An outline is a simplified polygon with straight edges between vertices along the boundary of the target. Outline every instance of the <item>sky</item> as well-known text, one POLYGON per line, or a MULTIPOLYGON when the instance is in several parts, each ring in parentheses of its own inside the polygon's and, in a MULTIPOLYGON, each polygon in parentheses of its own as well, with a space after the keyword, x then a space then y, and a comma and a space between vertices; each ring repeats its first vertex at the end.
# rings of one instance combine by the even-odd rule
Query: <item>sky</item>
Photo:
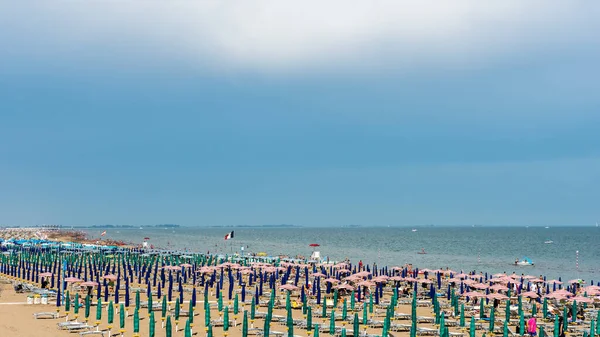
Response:
POLYGON ((180 224, 185 226, 287 224, 310 226, 369 225, 594 225, 600 218, 598 207, 600 184, 600 68, 600 3, 593 1, 363 1, 347 0, 287 2, 259 1, 94 1, 0 2, 0 225, 180 224))

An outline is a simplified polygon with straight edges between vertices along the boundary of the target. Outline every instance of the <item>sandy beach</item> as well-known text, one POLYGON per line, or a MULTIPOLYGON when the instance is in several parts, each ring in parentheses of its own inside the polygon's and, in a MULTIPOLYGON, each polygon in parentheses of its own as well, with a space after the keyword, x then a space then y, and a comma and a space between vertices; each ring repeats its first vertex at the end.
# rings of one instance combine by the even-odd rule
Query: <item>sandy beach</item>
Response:
POLYGON ((48 242, 52 246, 2 246, 0 306, 0 336, 67 336, 74 333, 109 336, 151 336, 147 292, 152 292, 155 336, 167 336, 169 331, 163 326, 162 313, 165 300, 165 316, 172 321, 172 334, 184 336, 190 301, 195 297, 194 317, 189 330, 196 336, 208 336, 207 325, 211 327, 213 336, 263 335, 266 320, 270 321, 270 335, 313 336, 318 323, 321 335, 352 336, 418 336, 431 335, 465 337, 499 334, 512 336, 520 331, 517 327, 536 315, 539 334, 546 334, 555 328, 555 320, 562 316, 571 315, 579 320, 570 325, 570 335, 582 335, 593 328, 590 323, 597 324, 600 287, 574 280, 564 283, 528 275, 498 275, 466 274, 450 270, 419 270, 410 265, 391 267, 366 266, 348 261, 334 264, 250 257, 226 256, 139 250, 128 248, 95 247, 93 252, 86 248, 62 248, 64 243, 48 242), (139 332, 134 332, 136 297, 139 293, 139 332), (209 302, 210 324, 206 322, 205 297, 209 302), (113 323, 109 324, 108 317, 110 302, 114 310, 113 323), (122 304, 124 309, 124 328, 120 328, 120 311, 122 304), (355 313, 358 320, 359 334, 353 332, 355 313), (243 328, 244 311, 248 317, 247 334, 243 328), (226 314, 232 324, 226 330, 223 323, 226 314), (74 303, 77 297, 80 303, 79 313, 75 313, 74 303), (179 321, 175 320, 177 303, 180 298, 179 321), (253 298, 256 320, 251 320, 253 298), (102 306, 99 320, 97 308, 98 299, 102 306), (85 306, 89 306, 89 317, 85 316, 85 306), (312 317, 311 331, 306 327, 312 317), (67 290, 70 303, 66 308, 67 290))

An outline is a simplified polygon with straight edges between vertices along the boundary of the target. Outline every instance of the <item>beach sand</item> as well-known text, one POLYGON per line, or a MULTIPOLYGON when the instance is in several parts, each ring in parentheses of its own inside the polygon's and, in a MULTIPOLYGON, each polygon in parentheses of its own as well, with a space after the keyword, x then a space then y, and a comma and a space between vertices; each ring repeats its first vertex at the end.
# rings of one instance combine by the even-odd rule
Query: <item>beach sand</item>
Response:
MULTIPOLYGON (((0 295, 0 336, 17 336, 21 337, 48 336, 56 337, 74 335, 66 331, 57 329, 57 323, 67 321, 63 306, 60 311, 60 319, 34 319, 33 314, 39 312, 56 312, 55 302, 47 305, 37 304, 27 304, 27 294, 15 293, 11 284, 2 284, 0 295)), ((199 300, 195 311, 193 332, 195 336, 205 336, 203 303, 199 300)), ((231 326, 227 332, 227 336, 238 337, 242 335, 241 331, 243 318, 242 309, 250 310, 250 303, 240 304, 240 313, 237 317, 237 326, 231 326)), ((140 336, 149 336, 149 320, 147 308, 141 308, 140 313, 140 336)), ((126 327, 123 336, 134 336, 133 329, 133 315, 135 295, 131 295, 131 306, 128 311, 129 315, 126 319, 126 327)), ((156 327, 156 336, 165 336, 165 330, 161 328, 161 311, 155 311, 156 327)), ((315 308, 313 312, 313 324, 329 326, 329 318, 323 319, 315 317, 321 311, 315 308)), ((271 331, 283 332, 287 337, 287 330, 284 322, 272 322, 271 331)), ((183 336, 186 317, 181 317, 179 324, 180 331, 175 332, 175 323, 173 320, 173 336, 183 336)), ((119 321, 118 310, 116 310, 111 335, 120 335, 118 327, 119 321)), ((100 331, 108 328, 106 308, 103 308, 103 314, 99 326, 100 331)), ((433 316, 431 308, 423 307, 418 307, 418 315, 427 316, 433 316)), ((89 324, 93 325, 96 321, 96 307, 94 306, 90 309, 89 324)), ((225 332, 222 327, 213 327, 213 336, 224 336, 225 332)), ((396 312, 410 313, 410 305, 398 305, 396 312)), ((294 328, 294 336, 309 336, 305 329, 294 328)), ((385 310, 379 308, 374 318, 383 320, 385 316, 385 310)), ((303 319, 302 310, 293 310, 293 319, 303 319)), ((274 315, 286 316, 286 309, 274 309, 274 315)), ((366 331, 371 334, 381 334, 381 328, 370 328, 366 331)), ((211 319, 220 318, 216 306, 211 312, 211 319)), ((258 319, 252 324, 256 327, 263 328, 264 320, 258 319)), ((389 332, 394 336, 409 336, 409 332, 389 332)), ((83 308, 80 308, 78 321, 85 321, 83 308)), ((266 311, 266 307, 257 306, 256 312, 266 311)), ((435 327, 431 324, 425 324, 420 323, 419 327, 435 327)), ((348 330, 352 330, 352 323, 346 323, 345 326, 348 330)), ((395 323, 409 324, 411 321, 395 321, 395 323)), ((231 305, 228 300, 224 300, 224 306, 231 305)), ((74 320, 72 308, 69 320, 74 320)), ((336 316, 341 315, 341 309, 337 309, 336 316)), ((362 311, 359 311, 359 319, 362 319, 362 311)), ((230 312, 230 319, 234 320, 234 315, 230 312)), ((210 301, 216 302, 216 298, 211 297, 210 301)), ((182 308, 187 310, 187 302, 182 308)), ((457 327, 450 331, 460 331, 457 327)), ((321 336, 330 334, 321 332, 321 336)), ((336 325, 343 325, 339 320, 336 325)), ((361 324, 361 335, 364 330, 361 324)), ((144 295, 141 300, 146 300, 144 295)), ((107 330, 105 336, 109 335, 107 330)))

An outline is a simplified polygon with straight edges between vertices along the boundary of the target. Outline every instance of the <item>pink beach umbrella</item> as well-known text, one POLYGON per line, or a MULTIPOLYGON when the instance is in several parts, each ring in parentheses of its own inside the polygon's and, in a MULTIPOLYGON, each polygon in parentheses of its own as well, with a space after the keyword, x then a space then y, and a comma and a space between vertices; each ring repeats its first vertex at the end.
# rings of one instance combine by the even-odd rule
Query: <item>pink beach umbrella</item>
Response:
POLYGON ((73 283, 80 282, 83 281, 75 277, 66 277, 64 281, 68 283, 73 283))
POLYGON ((118 279, 118 276, 117 276, 113 274, 108 274, 104 276, 101 278, 114 281, 118 279))
POLYGON ((521 296, 529 298, 537 299, 540 296, 536 293, 532 291, 528 291, 530 292, 525 292, 521 293, 521 296))
POLYGON ((39 276, 42 277, 51 277, 54 275, 50 272, 42 272, 44 273, 40 273, 39 276))

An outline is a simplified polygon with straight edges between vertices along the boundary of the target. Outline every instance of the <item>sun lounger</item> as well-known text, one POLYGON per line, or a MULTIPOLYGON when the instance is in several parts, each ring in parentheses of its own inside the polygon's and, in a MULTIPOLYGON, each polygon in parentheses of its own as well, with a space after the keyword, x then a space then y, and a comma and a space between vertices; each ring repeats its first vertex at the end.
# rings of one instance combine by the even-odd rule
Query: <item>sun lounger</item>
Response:
POLYGON ((422 316, 417 316, 417 322, 422 323, 433 323, 435 322, 435 318, 434 317, 422 316))
POLYGON ((394 316, 394 318, 401 320, 407 320, 411 319, 411 314, 401 313, 395 313, 394 316))
POLYGON ((465 334, 461 332, 450 332, 449 330, 448 334, 449 336, 454 337, 463 337, 465 334))
POLYGON ((50 318, 55 319, 59 317, 58 313, 54 312, 37 312, 39 313, 34 313, 33 315, 35 319, 44 318, 50 318))
POLYGON ((407 324, 391 324, 390 326, 390 330, 393 331, 399 331, 397 332, 404 331, 410 331, 411 325, 407 324))
POLYGON ((92 335, 97 335, 104 336, 105 331, 97 330, 93 330, 89 331, 85 331, 78 333, 81 335, 79 336, 92 335))
POLYGON ((427 335, 429 336, 438 334, 438 330, 437 329, 421 327, 418 327, 417 330, 417 335, 427 335))

